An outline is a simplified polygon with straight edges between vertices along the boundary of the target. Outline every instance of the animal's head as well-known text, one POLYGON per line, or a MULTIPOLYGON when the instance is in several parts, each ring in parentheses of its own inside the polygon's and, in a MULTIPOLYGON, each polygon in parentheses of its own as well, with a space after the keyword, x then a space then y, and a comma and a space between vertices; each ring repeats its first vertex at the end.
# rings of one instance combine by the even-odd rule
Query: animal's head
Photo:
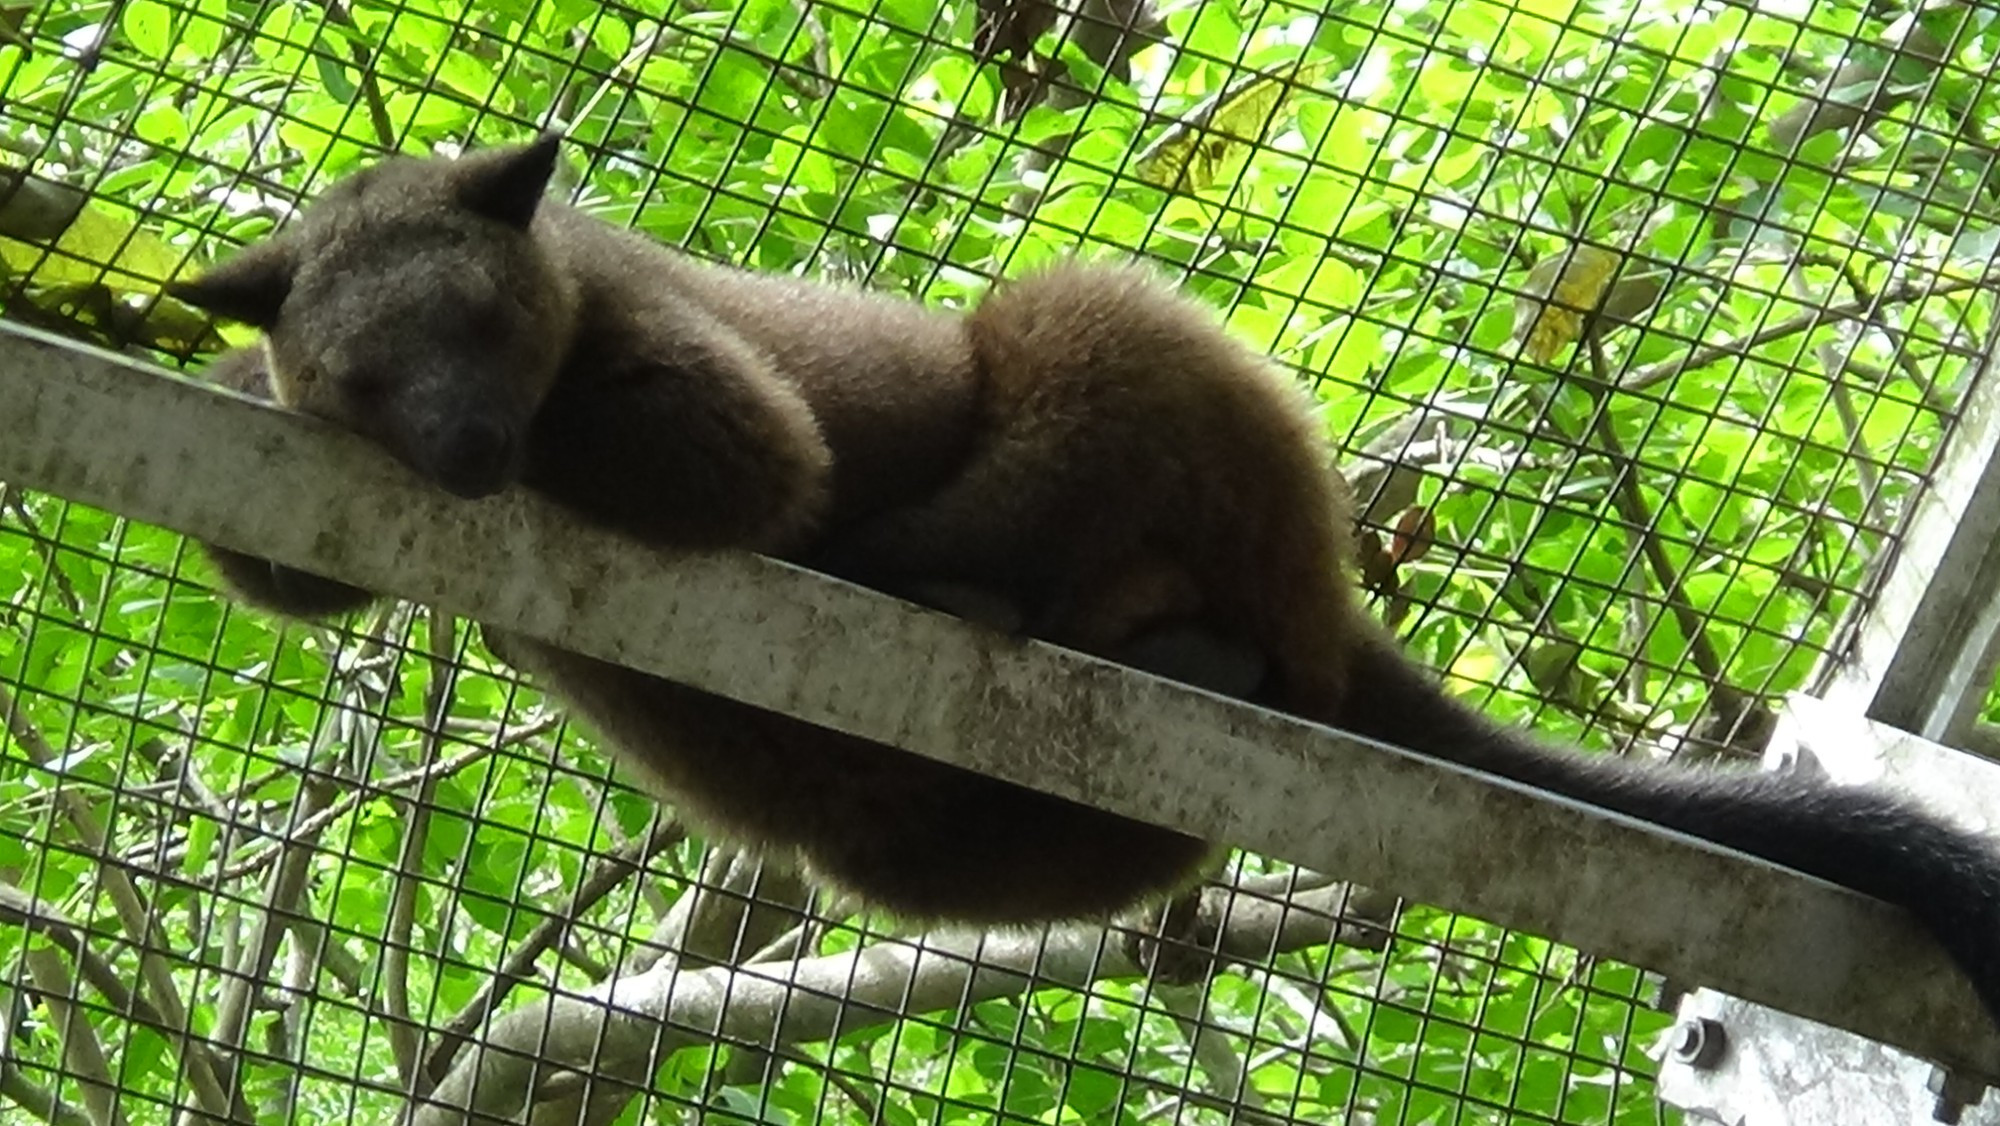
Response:
POLYGON ((279 235, 241 251, 194 281, 175 284, 169 291, 188 303, 264 330, 273 396, 289 408, 337 422, 380 443, 417 472, 462 497, 486 496, 511 484, 520 472, 527 429, 557 373, 570 332, 576 296, 530 228, 554 168, 559 138, 549 133, 531 144, 480 151, 455 160, 393 158, 337 182, 279 235))

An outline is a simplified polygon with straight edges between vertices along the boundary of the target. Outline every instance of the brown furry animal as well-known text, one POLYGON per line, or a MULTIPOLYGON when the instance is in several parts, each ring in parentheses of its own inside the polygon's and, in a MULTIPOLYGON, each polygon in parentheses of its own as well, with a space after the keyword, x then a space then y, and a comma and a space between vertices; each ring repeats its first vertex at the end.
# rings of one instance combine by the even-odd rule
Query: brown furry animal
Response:
MULTIPOLYGON (((518 482, 649 544, 755 547, 894 592, 947 588, 994 592, 1037 635, 1115 657, 1175 628, 1254 655, 1235 692, 1262 703, 1667 825, 1887 899, 1914 911, 1966 969, 1989 1008, 2000 1014, 2000 860, 1988 843, 1886 793, 1773 776, 1686 772, 1560 752, 1493 725, 1449 698, 1364 615, 1346 575, 1348 511, 1299 395, 1200 308, 1132 269, 1065 265, 1002 287, 962 318, 855 292, 704 265, 541 198, 557 155, 554 137, 455 160, 390 160, 336 184, 291 228, 176 291, 186 300, 263 328, 268 362, 231 361, 239 386, 263 373, 279 403, 352 426, 446 488, 474 497, 518 482)), ((503 647, 596 726, 685 813, 738 841, 799 856, 818 874, 904 915, 1000 924, 1101 915, 1188 885, 1211 854, 1203 843, 518 638, 503 647)), ((324 612, 366 595, 235 560, 227 571, 248 597, 288 612, 324 612)))

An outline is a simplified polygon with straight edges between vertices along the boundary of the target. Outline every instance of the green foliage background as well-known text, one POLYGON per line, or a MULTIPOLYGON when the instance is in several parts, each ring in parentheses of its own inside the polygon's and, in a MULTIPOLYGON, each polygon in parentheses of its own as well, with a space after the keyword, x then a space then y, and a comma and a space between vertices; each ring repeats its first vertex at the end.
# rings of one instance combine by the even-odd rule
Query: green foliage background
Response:
MULTIPOLYGON (((696 0, 669 8, 542 0, 315 3, 189 0, 25 6, 0 3, 0 259, 9 316, 88 339, 183 357, 221 342, 190 311, 156 300, 159 283, 275 227, 303 196, 382 153, 517 138, 552 123, 572 137, 570 183, 586 207, 705 256, 865 284, 951 305, 1058 254, 1145 255, 1226 313, 1233 328, 1311 382, 1381 540, 1372 586, 1417 651, 1505 714, 1594 745, 1743 753, 1764 700, 1811 684, 1857 609, 1990 344, 1996 206, 1989 74, 2000 36, 1984 8, 1799 0, 1740 7, 1679 0, 1359 0, 1321 7, 1227 0, 1162 5, 1163 30, 1125 76, 1086 50, 1044 38, 1079 90, 1006 119, 1000 63, 975 56, 973 7, 939 0, 696 0), (1535 364, 1517 356, 1517 317, 1579 238, 1615 252, 1633 319, 1535 364)), ((106 854, 139 871, 199 1026, 215 1020, 212 969, 231 963, 261 904, 238 866, 270 853, 277 828, 332 799, 301 780, 301 764, 379 781, 424 761, 429 636, 407 610, 339 632, 286 628, 226 606, 178 537, 45 497, 9 492, 0 515, 0 683, 20 706, 0 773, 0 877, 108 935, 117 931, 101 875, 106 854), (107 841, 80 839, 75 802, 112 827, 107 841)), ((1639 975, 1470 921, 1413 908, 1386 953, 1312 950, 1216 982, 1208 1015, 1250 1045, 1248 1083, 1266 1107, 1318 1122, 1653 1122, 1639 975)), ((707 1059, 673 1061, 663 1088, 727 1117, 786 1122, 866 1117, 828 1067, 891 1083, 876 1109, 888 1121, 1141 1121, 1154 1101, 1130 1076, 1193 1084, 1183 1031, 1127 981, 1086 996, 1057 990, 852 1035, 757 1083, 718 1082, 707 1059)), ((649 805, 614 784, 585 741, 542 733, 441 779, 423 845, 411 993, 426 1015, 454 1012, 598 853, 645 829, 649 805)), ((349 992, 323 980, 301 1018, 260 1011, 247 1085, 266 1114, 377 1115, 395 1104, 392 1056, 373 1005, 409 820, 376 793, 316 837, 305 903, 359 969, 349 992)), ((109 1011, 94 1011, 132 1121, 162 1121, 180 1082, 168 1040, 109 1011)), ((541 704, 459 636, 452 730, 463 739, 542 722, 541 704)), ((15 1010, 5 1047, 15 1076, 58 1087, 60 1040, 15 1010)), ((582 944, 608 959, 637 923, 631 894, 601 905, 582 944)), ((0 927, 0 960, 16 998, 29 931, 0 927)), ((666 896, 681 895, 703 852, 693 841, 667 857, 666 896)))

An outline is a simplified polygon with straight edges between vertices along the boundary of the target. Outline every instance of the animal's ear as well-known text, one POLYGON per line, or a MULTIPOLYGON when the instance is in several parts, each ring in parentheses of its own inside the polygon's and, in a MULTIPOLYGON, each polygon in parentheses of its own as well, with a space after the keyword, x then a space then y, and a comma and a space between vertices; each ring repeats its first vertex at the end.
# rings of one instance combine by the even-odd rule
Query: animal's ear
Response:
POLYGON ((274 326, 290 290, 296 267, 295 257, 287 240, 277 238, 248 246, 196 278, 171 283, 165 288, 168 295, 217 315, 264 329, 274 326))
POLYGON ((551 130, 530 143, 475 152, 456 161, 453 167, 459 203, 475 213, 524 230, 532 219, 554 171, 561 136, 551 130))

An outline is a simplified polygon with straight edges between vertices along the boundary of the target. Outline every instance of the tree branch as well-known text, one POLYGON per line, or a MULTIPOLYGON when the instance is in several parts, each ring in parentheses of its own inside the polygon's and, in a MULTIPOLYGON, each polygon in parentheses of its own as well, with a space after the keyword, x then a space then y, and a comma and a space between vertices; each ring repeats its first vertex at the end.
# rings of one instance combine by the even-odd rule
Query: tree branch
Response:
MULTIPOLYGON (((225 880, 239 879, 269 864, 283 849, 301 841, 316 840, 334 822, 358 808, 364 802, 390 795, 414 785, 434 785, 439 781, 475 764, 508 744, 509 740, 504 738, 491 743, 468 747, 445 757, 372 783, 358 783, 311 815, 285 830, 283 836, 260 846, 253 854, 222 870, 218 878, 225 880)), ((519 733, 520 739, 556 725, 552 717, 548 722, 529 725, 519 733)))
POLYGON ((60 1100, 55 1092, 27 1078, 18 1066, 8 1059, 0 1058, 0 1094, 39 1119, 54 1126, 96 1126, 87 1114, 75 1106, 60 1100))
MULTIPOLYGON (((126 986, 126 976, 94 952, 88 942, 94 934, 53 906, 32 896, 10 882, 0 881, 0 920, 38 933, 69 954, 78 972, 121 1016, 151 1029, 176 1046, 198 1101, 205 1106, 230 1106, 216 1078, 224 1070, 206 1042, 194 1038, 183 1024, 172 1024, 155 1005, 126 986)), ((210 1114, 211 1121, 244 1121, 210 1114)))
POLYGON ((473 998, 438 1031, 419 1074, 420 1092, 426 1093, 446 1074, 475 1029, 485 1022, 504 1000, 514 986, 530 978, 535 962, 582 916, 660 852, 686 838, 684 829, 675 821, 660 820, 651 833, 605 856, 577 888, 561 913, 545 916, 508 954, 494 974, 483 983, 473 998))
POLYGON ((325 7, 328 21, 347 29, 349 55, 358 72, 358 86, 381 148, 392 153, 397 150, 395 127, 376 77, 371 53, 355 38, 359 33, 345 4, 338 0, 326 0, 325 7))
POLYGON ((1674 616, 1688 646, 1689 656, 1713 690, 1720 691, 1725 685, 1725 670, 1720 655, 1707 635, 1705 621, 1686 593, 1681 577, 1655 529, 1655 519, 1640 490, 1636 463, 1622 446, 1610 417, 1608 398, 1612 382, 1600 335, 1593 329, 1584 336, 1595 383, 1586 386, 1593 399, 1591 426, 1598 446, 1613 466, 1611 497, 1621 520, 1641 542, 1642 551, 1668 610, 1674 616))
MULTIPOLYGON (((185 1047, 189 1042, 186 1008, 162 952, 169 947, 140 891, 122 869, 108 862, 108 833, 77 786, 60 787, 57 801, 88 853, 96 859, 100 882, 138 955, 141 973, 171 1040, 185 1047)), ((60 756, 4 685, 0 683, 0 715, 18 747, 40 768, 56 774, 60 756)), ((204 1055, 184 1054, 193 1092, 204 1113, 222 1118, 243 1107, 242 1099, 224 1093, 221 1073, 207 1071, 213 1060, 204 1055)))
MULTIPOLYGON (((1814 346, 1815 355, 1827 378, 1830 396, 1847 437, 1847 454, 1861 487, 1864 520, 1872 520, 1878 517, 1881 506, 1881 479, 1873 464, 1876 460, 1866 440, 1861 417, 1856 409, 1844 375, 1846 368, 1846 352, 1823 339, 1814 346)), ((1808 301, 1814 297, 1800 265, 1796 263, 1787 269, 1787 279, 1796 294, 1808 301)))
POLYGON ((48 1012, 60 1042, 65 1076, 80 1088, 85 1111, 95 1126, 125 1126, 127 1121, 119 1106, 120 1088, 113 1077, 102 1042, 77 999, 79 994, 62 958, 55 950, 44 947, 25 950, 22 957, 48 1012))
MULTIPOLYGON (((395 886, 384 953, 381 995, 390 1020, 389 1035, 399 1074, 407 1092, 421 1089, 422 1042, 409 1005, 409 972, 417 897, 432 815, 436 802, 437 776, 427 775, 411 799, 397 863, 395 886)), ((420 761, 427 764, 435 760, 442 745, 444 722, 454 698, 457 666, 454 661, 456 630, 453 616, 433 606, 427 612, 426 644, 429 675, 420 761)))
MULTIPOLYGON (((332 802, 336 784, 322 777, 303 776, 291 810, 293 830, 288 832, 276 868, 268 877, 261 907, 243 951, 217 1003, 216 1037, 239 1055, 247 1040, 251 1013, 259 990, 264 986, 290 921, 304 916, 301 908, 318 839, 295 830, 332 802)), ((382 636, 396 615, 393 607, 385 606, 373 619, 357 657, 335 673, 340 700, 373 693, 377 698, 356 711, 366 711, 388 694, 365 676, 371 649, 382 648, 382 636)), ((345 727, 339 714, 323 716, 310 744, 309 761, 319 761, 345 727)), ((240 1073, 235 1081, 240 1090, 240 1073)))
MULTIPOLYGON (((467 1055, 428 1100, 411 1108, 412 1126, 515 1123, 542 1126, 609 1123, 668 1053, 716 1041, 781 1047, 831 1039, 918 1013, 961 1007, 1054 985, 1082 989, 1102 977, 1135 976, 1141 971, 1101 926, 1052 927, 1045 935, 944 932, 812 959, 690 971, 667 965, 582 994, 555 992, 495 1020, 478 1051, 467 1055)), ((1378 938, 1396 899, 1334 884, 1285 902, 1263 901, 1231 889, 1211 889, 1203 895, 1203 915, 1216 917, 1225 956, 1253 959, 1325 943, 1378 938)))
POLYGON ((1640 391, 1720 359, 1745 357, 1751 350, 1808 331, 1823 324, 1875 316, 1884 307, 1974 290, 1991 288, 2000 283, 2000 268, 1973 278, 1959 278, 1923 286, 1906 282, 1889 287, 1872 299, 1858 300, 1835 306, 1817 308, 1736 339, 1712 345, 1696 346, 1682 357, 1666 360, 1626 373, 1615 382, 1618 390, 1640 391))

